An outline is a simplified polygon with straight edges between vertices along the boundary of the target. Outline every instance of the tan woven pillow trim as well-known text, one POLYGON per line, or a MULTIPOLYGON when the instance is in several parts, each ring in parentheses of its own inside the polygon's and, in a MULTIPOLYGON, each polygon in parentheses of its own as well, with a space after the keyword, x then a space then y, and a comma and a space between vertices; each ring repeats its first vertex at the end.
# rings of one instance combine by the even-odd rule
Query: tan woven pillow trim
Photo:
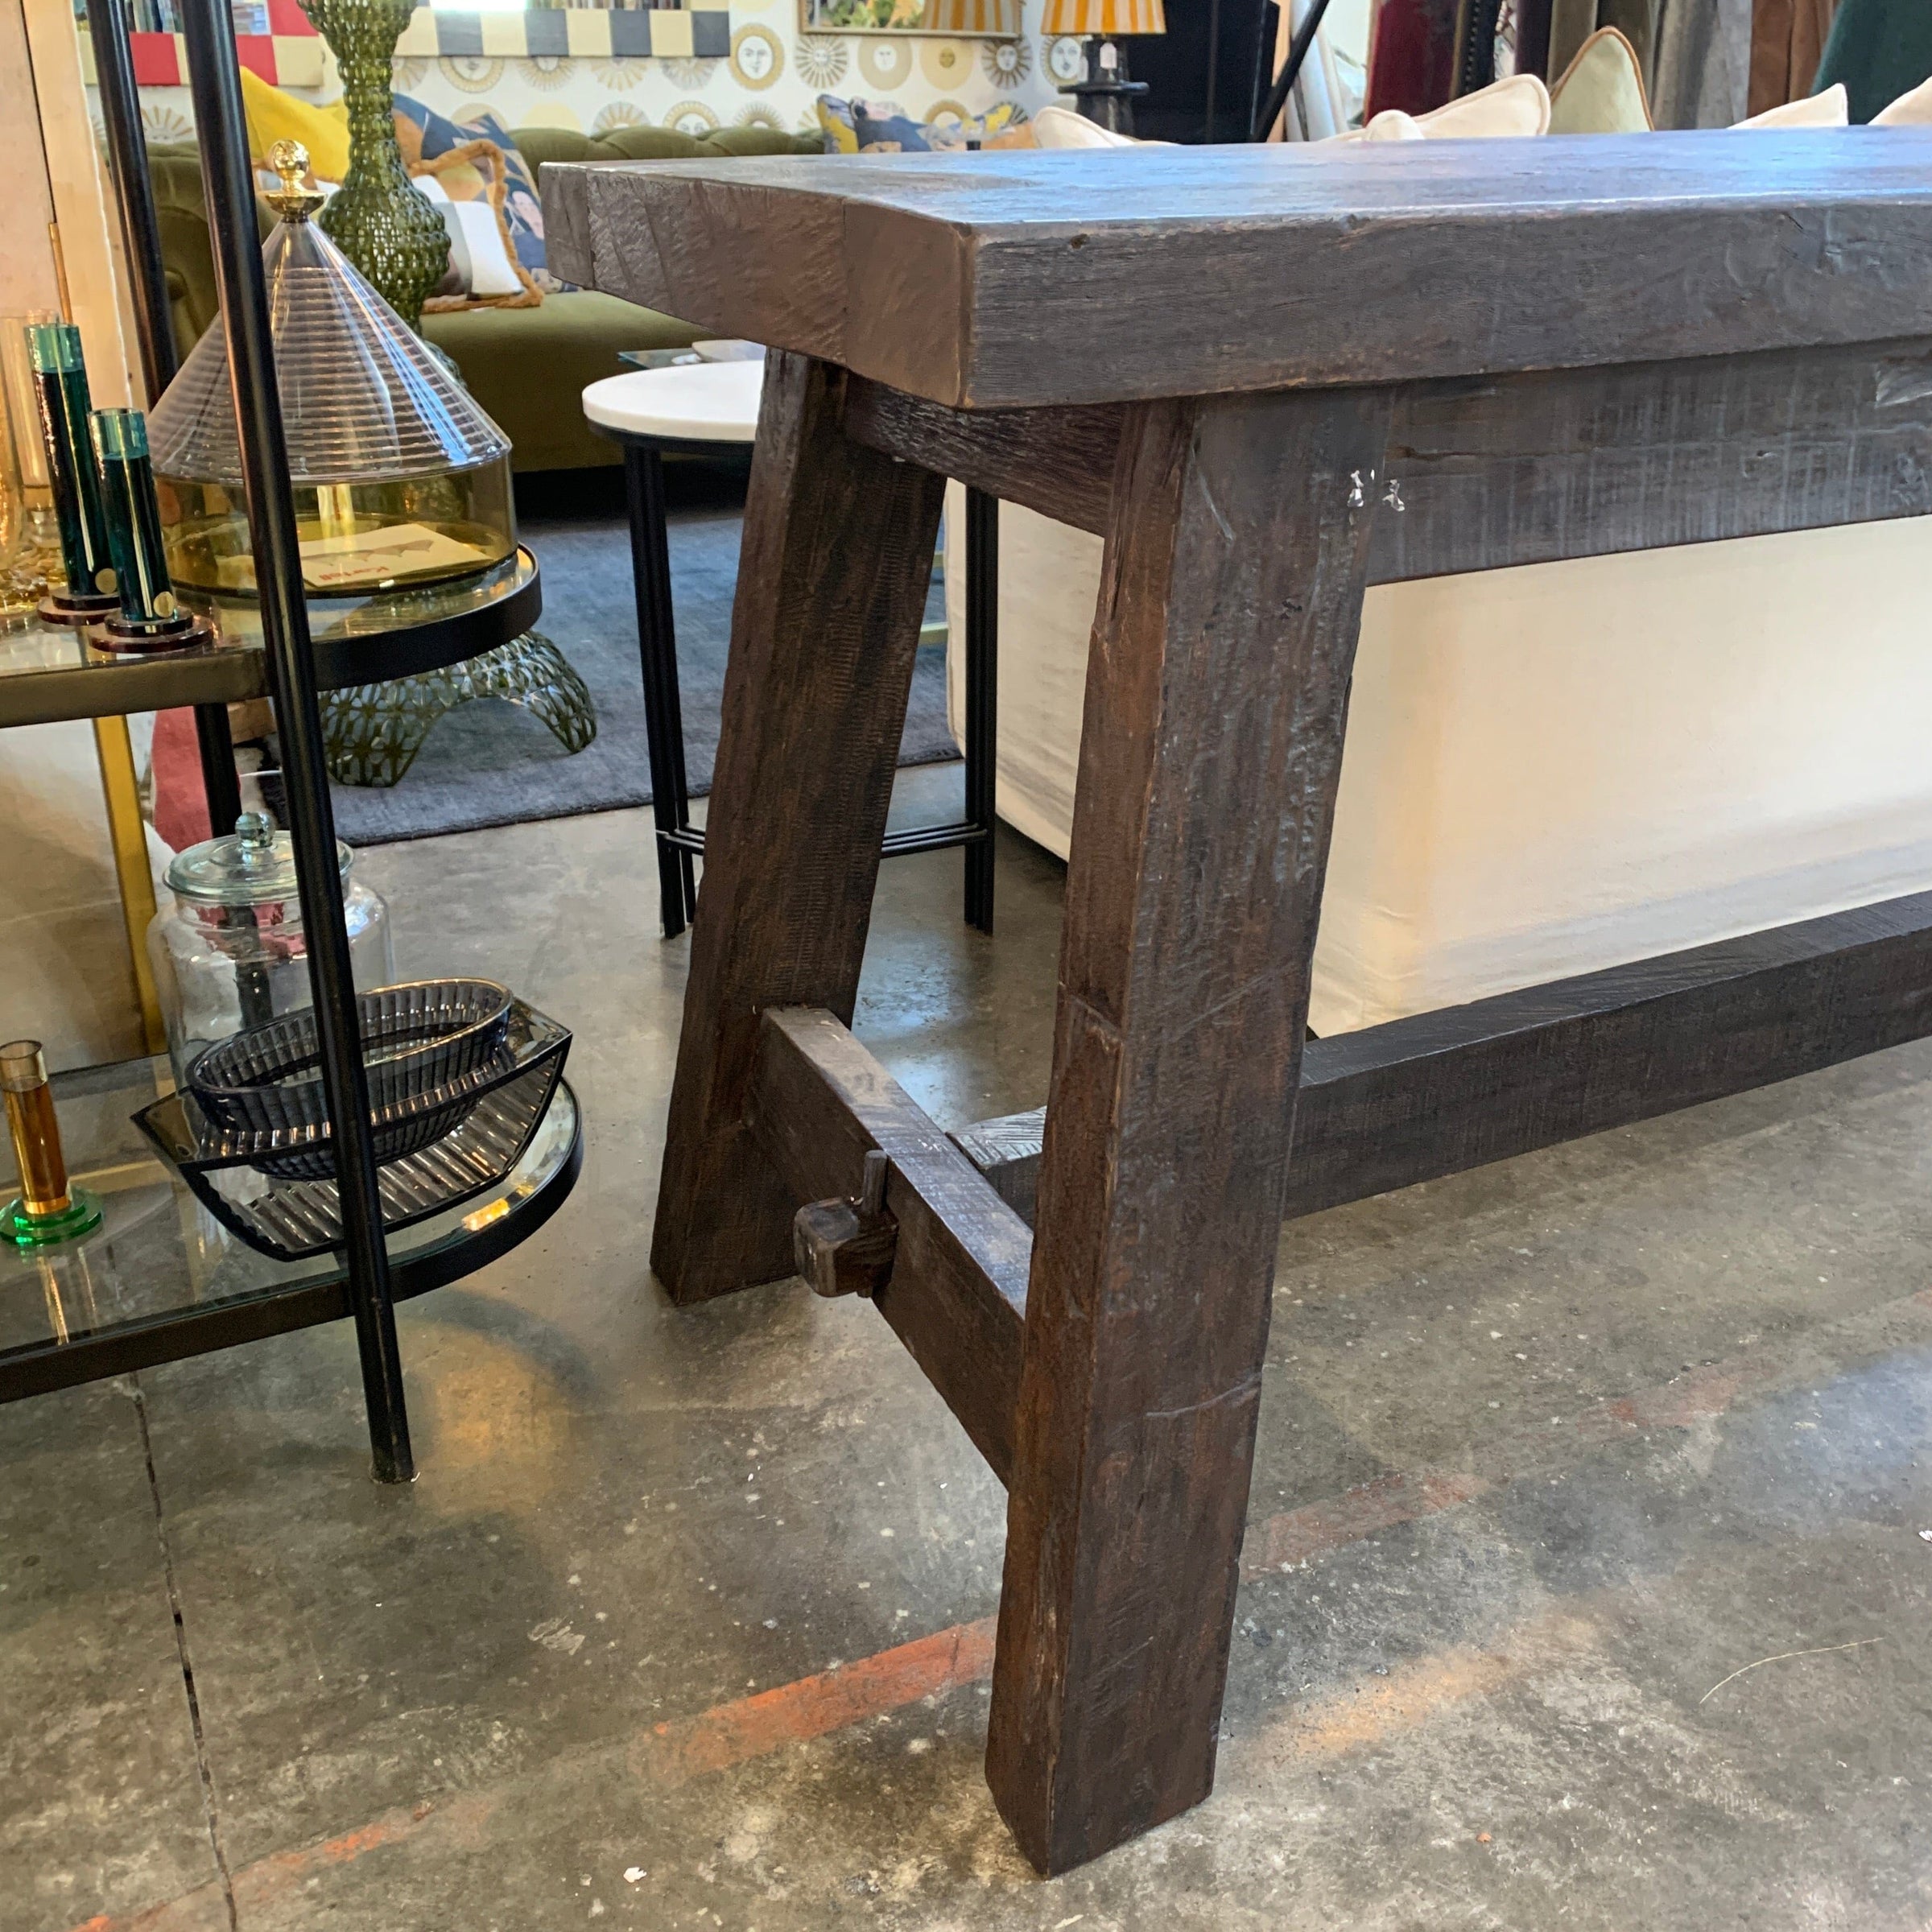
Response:
POLYGON ((487 160, 489 182, 487 196, 508 261, 522 287, 518 295, 482 297, 471 295, 430 297, 423 304, 424 313, 457 312, 476 308, 530 308, 541 305, 543 294, 518 258, 504 213, 507 175, 506 159, 500 144, 480 138, 461 144, 431 159, 409 164, 409 175, 437 175, 458 166, 487 160))

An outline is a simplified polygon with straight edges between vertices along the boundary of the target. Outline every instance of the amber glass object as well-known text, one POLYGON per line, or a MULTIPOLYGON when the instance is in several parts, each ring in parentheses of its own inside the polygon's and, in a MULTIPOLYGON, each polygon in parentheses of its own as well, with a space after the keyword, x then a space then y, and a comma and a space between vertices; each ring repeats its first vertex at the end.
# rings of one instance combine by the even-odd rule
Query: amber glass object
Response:
MULTIPOLYGON (((299 184, 308 156, 296 143, 279 142, 270 154, 284 184, 268 198, 282 217, 262 250, 304 587, 310 597, 353 596, 451 579, 486 570, 512 555, 516 543, 508 440, 434 352, 415 334, 309 219, 320 197, 299 184)), ((252 597, 256 584, 223 332, 213 328, 200 338, 147 423, 171 577, 178 589, 252 597)))
POLYGON ((38 1041, 22 1040, 0 1046, 0 1093, 3 1095, 21 1191, 0 1213, 0 1228, 16 1245, 35 1246, 75 1238, 101 1225, 101 1209, 93 1197, 69 1183, 42 1047, 38 1041))

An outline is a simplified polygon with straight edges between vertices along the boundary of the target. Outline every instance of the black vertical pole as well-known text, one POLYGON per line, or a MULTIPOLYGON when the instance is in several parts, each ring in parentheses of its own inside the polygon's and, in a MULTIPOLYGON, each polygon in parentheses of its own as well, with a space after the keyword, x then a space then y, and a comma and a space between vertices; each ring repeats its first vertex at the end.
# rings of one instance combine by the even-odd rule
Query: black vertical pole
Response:
POLYGON ((1207 42, 1207 64, 1204 90, 1203 142, 1216 145, 1220 7, 1220 0, 1209 0, 1207 42))
POLYGON ((233 832, 242 807, 230 724, 225 704, 204 704, 195 707, 193 713, 212 836, 219 836, 233 832))
POLYGON ((312 658, 239 85, 237 56, 228 0, 182 0, 183 21, 245 478, 266 663, 280 728, 284 782, 299 887, 341 1211, 349 1298, 355 1320, 377 1480, 404 1481, 414 1476, 360 1041, 312 658))
MULTIPOLYGON (((88 15, 106 142, 133 295, 133 308, 145 389, 151 409, 167 387, 178 367, 163 252, 131 59, 126 0, 89 0, 88 15)), ((208 704, 194 708, 204 785, 213 834, 231 831, 242 807, 226 706, 208 704)))
POLYGON ((660 891, 662 930, 665 939, 678 937, 696 910, 691 853, 670 844, 665 835, 686 829, 688 811, 662 460, 657 444, 628 436, 623 440, 634 590, 660 891))
MULTIPOLYGON (((1274 123, 1282 115, 1331 0, 1311 0, 1309 10, 1292 33, 1288 56, 1266 97, 1253 131, 1253 140, 1265 142, 1274 123)), ((1284 0, 1284 4, 1292 5, 1292 0, 1284 0)))
POLYGON ((966 493, 965 544, 966 583, 965 818, 983 834, 964 847, 964 916, 968 923, 988 934, 993 929, 996 799, 999 502, 997 497, 968 485, 966 493))
POLYGON ((125 0, 88 0, 88 23, 94 56, 103 122, 132 291, 137 336, 150 406, 159 398, 177 368, 161 241, 149 176, 147 149, 133 70, 125 0))

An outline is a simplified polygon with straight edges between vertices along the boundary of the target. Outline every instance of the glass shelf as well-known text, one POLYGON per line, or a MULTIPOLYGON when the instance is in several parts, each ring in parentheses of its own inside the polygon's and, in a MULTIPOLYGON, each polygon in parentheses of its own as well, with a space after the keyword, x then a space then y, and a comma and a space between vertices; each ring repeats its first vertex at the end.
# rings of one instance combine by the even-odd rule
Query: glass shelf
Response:
POLYGON ((210 703, 233 702, 264 694, 266 687, 262 651, 221 644, 188 651, 149 656, 116 656, 91 650, 81 630, 43 623, 32 610, 0 613, 0 727, 30 724, 210 703))
MULTIPOLYGON (((101 1199, 105 1221, 99 1232, 73 1245, 39 1250, 0 1250, 0 1401, 9 1401, 349 1315, 345 1270, 333 1255, 286 1263, 259 1253, 225 1230, 150 1150, 130 1117, 173 1087, 163 1057, 56 1077, 54 1086, 72 1180, 101 1199)), ((581 1162, 581 1117, 568 1082, 561 1082, 529 1146, 505 1183, 390 1236, 394 1296, 405 1299, 463 1278, 518 1244, 546 1221, 572 1191, 581 1162)))
MULTIPOLYGON (((91 649, 80 630, 45 624, 32 611, 0 613, 0 728, 247 699, 267 692, 258 605, 253 600, 184 601, 215 622, 220 634, 215 645, 192 651, 145 656, 111 655, 91 649)), ((529 629, 542 610, 540 572, 534 555, 522 549, 486 573, 411 591, 309 601, 308 609, 317 684, 323 691, 374 683, 443 668, 508 642, 529 629)))

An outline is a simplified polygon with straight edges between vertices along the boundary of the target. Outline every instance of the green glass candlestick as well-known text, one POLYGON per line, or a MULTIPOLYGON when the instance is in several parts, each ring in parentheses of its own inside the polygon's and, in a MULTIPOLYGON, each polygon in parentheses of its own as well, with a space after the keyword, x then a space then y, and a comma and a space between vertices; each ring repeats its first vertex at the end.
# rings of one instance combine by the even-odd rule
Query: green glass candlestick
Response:
POLYGON ((347 179, 319 217, 319 224, 365 278, 412 328, 419 327, 423 301, 446 272, 449 257, 448 232, 436 208, 411 184, 394 130, 392 64, 395 45, 414 11, 415 0, 309 0, 308 16, 333 52, 341 73, 350 130, 350 167, 347 179))
POLYGON ((79 329, 72 324, 56 321, 29 323, 24 329, 59 531, 66 585, 43 602, 41 613, 53 622, 90 624, 114 613, 119 608, 100 482, 89 427, 90 399, 79 329))
POLYGON ((100 647, 122 653, 176 650, 208 641, 212 631, 179 605, 166 564, 163 535, 143 414, 130 407, 94 411, 90 418, 91 440, 100 475, 109 548, 120 609, 107 620, 97 640, 100 647))

